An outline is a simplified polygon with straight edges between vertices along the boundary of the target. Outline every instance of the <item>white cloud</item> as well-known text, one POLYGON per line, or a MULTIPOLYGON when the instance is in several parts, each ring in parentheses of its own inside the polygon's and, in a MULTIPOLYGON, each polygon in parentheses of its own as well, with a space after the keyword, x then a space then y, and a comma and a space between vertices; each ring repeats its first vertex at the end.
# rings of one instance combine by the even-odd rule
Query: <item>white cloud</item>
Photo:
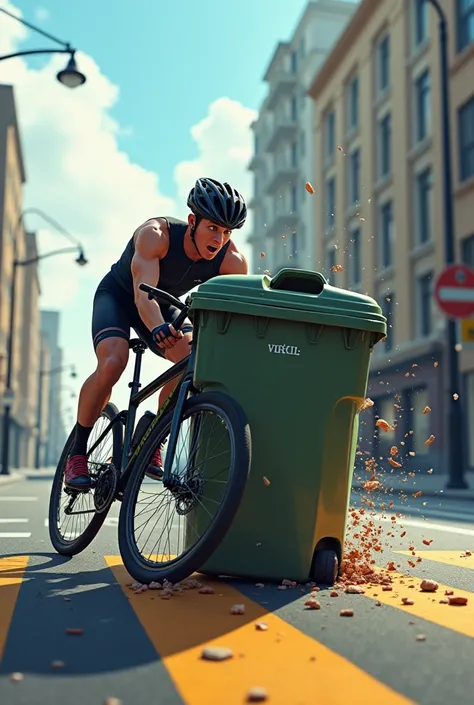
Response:
MULTIPOLYGON (((13 83, 26 167, 25 207, 34 206, 45 211, 83 242, 90 265, 79 270, 69 255, 46 259, 41 265, 42 308, 62 310, 62 341, 67 361, 76 363, 81 380, 94 370, 95 359, 90 340, 90 323, 92 299, 97 282, 119 255, 137 225, 150 216, 159 214, 187 217, 186 197, 196 177, 201 174, 229 180, 250 199, 251 179, 247 169, 252 147, 250 124, 255 117, 255 112, 226 97, 214 101, 209 107, 208 115, 190 129, 198 150, 198 159, 175 165, 176 196, 162 193, 158 176, 133 162, 118 146, 117 137, 130 129, 112 119, 109 112, 118 100, 119 89, 109 81, 91 57, 79 52, 75 55, 79 67, 87 76, 86 84, 74 90, 65 89, 55 78, 56 72, 64 67, 65 57, 55 56, 40 70, 30 70, 20 57, 0 63, 0 83, 13 83)), ((64 239, 35 215, 27 218, 28 229, 37 229, 39 252, 65 246, 64 239)), ((26 29, 14 20, 1 16, 0 49, 2 53, 13 52, 26 34, 26 29)), ((131 372, 130 367, 112 395, 122 407, 129 395, 128 383, 131 372)), ((166 365, 147 353, 144 368, 146 379, 166 365)), ((248 226, 236 235, 245 254, 249 256, 249 249, 245 242, 248 226)), ((0 0, 0 6, 21 15, 7 0, 0 0)))
POLYGON ((34 13, 36 22, 43 22, 47 21, 50 17, 50 13, 48 9, 43 7, 37 7, 34 13))

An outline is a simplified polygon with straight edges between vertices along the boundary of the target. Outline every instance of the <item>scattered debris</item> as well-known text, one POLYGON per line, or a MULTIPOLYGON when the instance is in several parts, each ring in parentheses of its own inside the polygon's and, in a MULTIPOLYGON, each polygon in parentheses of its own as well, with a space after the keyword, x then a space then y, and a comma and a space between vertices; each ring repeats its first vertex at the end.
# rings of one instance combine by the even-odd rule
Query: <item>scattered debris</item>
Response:
POLYGON ((468 597, 458 596, 450 596, 449 595, 448 600, 449 605, 463 606, 467 605, 468 601, 468 597))
POLYGON ((255 625, 257 631, 267 631, 268 629, 268 625, 264 622, 257 622, 255 625))
POLYGON ((226 660, 233 657, 233 652, 231 649, 224 647, 204 647, 201 653, 202 660, 219 661, 226 660))
POLYGON ((425 579, 421 581, 420 587, 421 591, 426 592, 435 592, 438 588, 439 586, 437 582, 432 580, 426 579, 425 579))
POLYGON ((309 598, 309 599, 305 601, 304 606, 308 607, 309 609, 316 610, 320 610, 321 608, 319 601, 313 598, 309 598))
POLYGON ((63 661, 59 660, 54 660, 56 661, 52 661, 51 666, 55 669, 61 669, 65 667, 65 663, 63 661))
POLYGON ((266 689, 262 687, 254 687, 248 692, 247 697, 247 702, 265 702, 268 698, 268 693, 266 689))
POLYGON ((354 615, 354 611, 351 609, 344 609, 339 612, 340 616, 347 617, 351 617, 354 615))

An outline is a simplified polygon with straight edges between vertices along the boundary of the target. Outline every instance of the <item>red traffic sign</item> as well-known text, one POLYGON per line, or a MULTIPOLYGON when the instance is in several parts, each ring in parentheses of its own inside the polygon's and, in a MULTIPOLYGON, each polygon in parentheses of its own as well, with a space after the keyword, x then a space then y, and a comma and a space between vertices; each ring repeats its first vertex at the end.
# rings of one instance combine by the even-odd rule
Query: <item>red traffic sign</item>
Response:
POLYGON ((460 319, 466 318, 474 314, 474 269, 465 265, 452 265, 445 268, 436 279, 434 293, 437 303, 440 308, 448 317, 460 319))

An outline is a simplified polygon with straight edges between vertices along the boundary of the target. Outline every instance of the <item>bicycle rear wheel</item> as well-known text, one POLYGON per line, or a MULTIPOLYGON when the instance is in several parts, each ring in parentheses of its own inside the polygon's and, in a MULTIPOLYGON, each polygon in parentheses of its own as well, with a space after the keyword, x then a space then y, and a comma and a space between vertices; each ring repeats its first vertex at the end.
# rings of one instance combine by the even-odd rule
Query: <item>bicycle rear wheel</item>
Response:
POLYGON ((145 479, 145 473, 155 449, 165 442, 170 432, 173 414, 169 413, 159 422, 144 445, 129 478, 120 510, 118 532, 119 548, 125 568, 134 579, 144 584, 166 581, 177 583, 187 578, 204 564, 222 541, 229 529, 240 505, 250 470, 251 458, 251 438, 249 425, 242 409, 232 398, 220 392, 203 392, 186 400, 183 408, 177 445, 172 467, 174 486, 165 487, 161 481, 145 479), (143 551, 138 545, 148 516, 160 539, 168 526, 171 534, 165 542, 165 552, 160 552, 157 542, 146 543, 143 551), (223 447, 228 449, 206 460, 202 460, 204 449, 225 429, 227 435, 223 447), (181 530, 177 523, 176 516, 185 520, 185 549, 181 556, 177 550, 181 530), (191 463, 184 465, 179 462, 180 451, 191 444, 191 463), (187 421, 191 421, 191 441, 179 442, 187 421), (152 499, 159 499, 159 510, 151 516, 152 499), (218 458, 229 455, 228 472, 220 469, 225 461, 218 458), (209 413, 210 419, 202 421, 199 415, 209 413), (192 542, 199 529, 203 530, 196 542, 192 542), (216 510, 214 516, 210 516, 209 507, 216 510), (167 500, 172 510, 164 508, 167 500), (227 480, 221 479, 227 473, 227 480), (211 425, 215 419, 216 427, 211 425))
MULTIPOLYGON (((55 550, 62 555, 73 556, 83 551, 93 540, 102 526, 110 508, 106 495, 113 493, 120 464, 123 438, 122 423, 115 422, 99 445, 88 457, 88 466, 91 473, 100 479, 100 485, 87 492, 77 492, 65 489, 63 482, 67 459, 74 440, 75 427, 71 432, 62 452, 54 477, 50 496, 48 525, 50 540, 55 550), (98 488, 101 493, 100 501, 96 495, 98 488), (65 508, 71 512, 65 511, 61 516, 61 509, 65 508), (69 530, 65 529, 65 523, 69 530)), ((119 413, 114 404, 108 403, 104 408, 90 435, 88 445, 89 449, 94 445, 112 419, 119 413)))

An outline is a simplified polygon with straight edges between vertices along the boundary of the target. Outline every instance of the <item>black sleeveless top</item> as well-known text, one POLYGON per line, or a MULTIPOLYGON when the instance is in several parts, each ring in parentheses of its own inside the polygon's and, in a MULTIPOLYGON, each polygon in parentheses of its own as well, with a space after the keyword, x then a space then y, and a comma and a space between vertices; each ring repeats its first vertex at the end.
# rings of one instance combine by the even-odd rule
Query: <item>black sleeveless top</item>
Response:
MULTIPOLYGON (((199 284, 208 280, 218 275, 221 264, 231 242, 226 244, 213 260, 200 259, 196 261, 189 259, 184 250, 184 237, 188 224, 181 220, 170 217, 165 217, 169 233, 169 247, 166 256, 160 260, 160 270, 159 281, 155 285, 178 298, 188 292, 199 284)), ((134 297, 131 263, 135 250, 133 235, 118 261, 111 266, 110 273, 120 286, 124 288, 130 296, 134 297)))

